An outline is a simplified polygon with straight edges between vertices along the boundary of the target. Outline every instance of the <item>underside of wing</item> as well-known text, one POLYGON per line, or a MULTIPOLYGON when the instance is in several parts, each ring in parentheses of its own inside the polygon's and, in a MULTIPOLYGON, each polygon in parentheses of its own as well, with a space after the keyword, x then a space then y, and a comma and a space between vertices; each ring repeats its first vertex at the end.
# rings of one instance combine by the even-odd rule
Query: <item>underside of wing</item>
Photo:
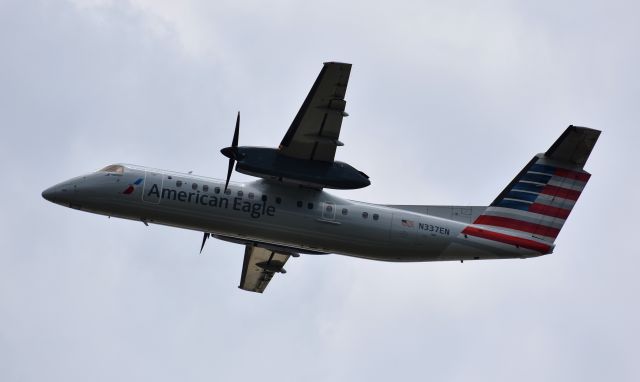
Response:
POLYGON ((287 260, 292 254, 273 251, 268 249, 247 245, 245 251, 243 266, 239 288, 245 290, 254 292, 263 293, 275 273, 286 273, 283 267, 287 260))
POLYGON ((351 69, 351 64, 330 62, 325 64, 282 141, 279 149, 282 154, 291 157, 300 159, 330 162, 334 161, 336 147, 343 145, 339 140, 339 136, 343 117, 347 115, 344 110, 346 103, 344 99, 351 69))

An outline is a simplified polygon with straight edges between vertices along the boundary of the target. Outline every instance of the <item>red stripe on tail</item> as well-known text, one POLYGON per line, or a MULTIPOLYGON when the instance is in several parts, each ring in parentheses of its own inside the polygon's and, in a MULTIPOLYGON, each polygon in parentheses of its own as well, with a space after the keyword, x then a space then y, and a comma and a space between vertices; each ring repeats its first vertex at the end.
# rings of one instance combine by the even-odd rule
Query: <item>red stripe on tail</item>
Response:
POLYGON ((555 228, 545 226, 505 217, 485 215, 480 215, 473 224, 481 224, 494 226, 512 229, 554 238, 558 235, 560 230, 555 228))
POLYGON ((546 205, 538 203, 534 203, 529 207, 528 211, 531 212, 553 217, 564 219, 567 219, 570 213, 570 210, 546 205))
POLYGON ((580 195, 580 191, 577 191, 551 185, 547 185, 542 189, 541 193, 548 195, 562 198, 576 201, 580 195))
POLYGON ((547 254, 551 252, 552 246, 532 240, 490 231, 470 226, 467 226, 462 232, 463 234, 503 243, 521 247, 539 252, 543 254, 547 254))
POLYGON ((570 179, 573 179, 581 181, 586 182, 588 181, 591 175, 587 173, 583 172, 578 172, 570 170, 559 168, 558 167, 555 171, 554 175, 570 179))

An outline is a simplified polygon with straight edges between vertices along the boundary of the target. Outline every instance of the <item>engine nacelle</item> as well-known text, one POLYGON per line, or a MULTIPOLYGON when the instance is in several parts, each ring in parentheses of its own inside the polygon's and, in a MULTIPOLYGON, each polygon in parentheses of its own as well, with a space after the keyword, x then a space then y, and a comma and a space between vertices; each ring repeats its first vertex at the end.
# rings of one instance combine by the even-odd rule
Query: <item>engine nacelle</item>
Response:
POLYGON ((298 184, 310 187, 319 188, 342 189, 358 189, 370 185, 369 177, 364 173, 345 163, 337 161, 331 163, 293 158, 283 155, 276 149, 271 148, 249 147, 237 147, 236 164, 236 171, 249 175, 271 180, 298 184))

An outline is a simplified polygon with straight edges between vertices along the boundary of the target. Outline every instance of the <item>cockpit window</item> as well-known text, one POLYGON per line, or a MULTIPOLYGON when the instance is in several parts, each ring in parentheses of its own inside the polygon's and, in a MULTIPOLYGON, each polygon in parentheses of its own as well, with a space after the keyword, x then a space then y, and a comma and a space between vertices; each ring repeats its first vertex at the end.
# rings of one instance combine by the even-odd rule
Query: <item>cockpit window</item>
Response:
POLYGON ((124 167, 121 165, 109 165, 98 171, 101 172, 105 172, 119 174, 123 174, 124 170, 124 167))

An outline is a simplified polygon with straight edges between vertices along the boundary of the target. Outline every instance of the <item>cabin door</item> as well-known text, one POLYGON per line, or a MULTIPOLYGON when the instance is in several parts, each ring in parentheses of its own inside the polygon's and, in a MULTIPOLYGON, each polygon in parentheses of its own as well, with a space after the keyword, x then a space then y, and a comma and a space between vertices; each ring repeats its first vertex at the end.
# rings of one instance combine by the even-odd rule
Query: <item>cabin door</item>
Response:
POLYGON ((162 191, 163 183, 163 178, 162 174, 146 171, 145 176, 143 191, 142 200, 146 202, 156 204, 160 203, 162 191))

